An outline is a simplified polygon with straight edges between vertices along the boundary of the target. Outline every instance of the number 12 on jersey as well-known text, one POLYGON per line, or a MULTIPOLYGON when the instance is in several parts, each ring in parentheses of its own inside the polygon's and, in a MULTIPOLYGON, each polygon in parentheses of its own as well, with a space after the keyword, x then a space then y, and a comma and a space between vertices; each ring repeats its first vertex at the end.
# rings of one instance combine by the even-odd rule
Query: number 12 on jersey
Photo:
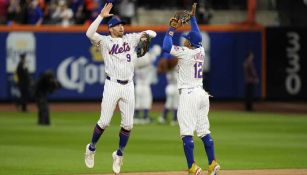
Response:
POLYGON ((194 78, 202 78, 203 77, 202 70, 203 63, 201 62, 196 62, 194 65, 194 78))

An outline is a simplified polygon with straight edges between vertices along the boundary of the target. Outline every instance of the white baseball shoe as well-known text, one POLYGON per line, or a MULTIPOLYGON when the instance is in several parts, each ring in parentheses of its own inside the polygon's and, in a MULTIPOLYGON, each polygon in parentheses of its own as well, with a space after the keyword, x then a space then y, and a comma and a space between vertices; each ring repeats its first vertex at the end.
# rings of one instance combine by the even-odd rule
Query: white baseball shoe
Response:
POLYGON ((121 167, 123 164, 123 156, 119 156, 117 155, 117 151, 115 151, 112 153, 113 161, 113 171, 115 174, 119 174, 121 169, 121 167))
POLYGON ((85 157, 85 161, 86 167, 91 168, 95 167, 94 166, 94 161, 95 151, 93 151, 89 150, 89 148, 90 144, 87 144, 86 146, 85 157))

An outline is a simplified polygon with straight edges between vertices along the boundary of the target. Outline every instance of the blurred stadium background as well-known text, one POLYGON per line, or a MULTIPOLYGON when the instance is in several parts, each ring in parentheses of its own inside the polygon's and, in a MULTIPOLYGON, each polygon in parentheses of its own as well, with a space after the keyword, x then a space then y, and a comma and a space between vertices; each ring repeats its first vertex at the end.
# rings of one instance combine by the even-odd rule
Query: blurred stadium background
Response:
MULTIPOLYGON (((113 0, 115 7, 113 13, 118 14, 129 23, 125 27, 126 32, 135 32, 151 29, 159 33, 150 46, 161 45, 169 18, 178 10, 190 9, 193 2, 199 3, 197 17, 204 40, 203 45, 206 50, 207 62, 204 74, 204 88, 213 95, 210 115, 213 134, 216 140, 216 152, 223 169, 229 170, 254 169, 288 169, 294 174, 301 169, 301 174, 306 174, 307 164, 307 62, 305 58, 307 54, 307 0, 167 0, 113 0), (256 70, 260 80, 256 87, 255 112, 244 112, 244 75, 243 64, 246 54, 250 51, 254 53, 256 70)), ((111 153, 116 146, 119 118, 117 112, 112 124, 100 142, 105 142, 97 154, 97 168, 88 171, 83 164, 83 148, 90 137, 92 127, 98 118, 105 77, 103 59, 85 36, 85 32, 89 24, 99 13, 105 2, 104 0, 0 0, 0 154, 0 174, 67 174, 106 173, 111 172, 111 153), (33 98, 30 98, 29 112, 23 113, 15 106, 19 96, 16 79, 16 69, 21 53, 25 53, 33 85, 41 73, 51 69, 63 87, 49 96, 50 104, 51 126, 46 127, 37 126, 37 111, 33 98)), ((127 148, 127 159, 123 172, 162 171, 180 171, 184 169, 185 164, 177 127, 159 125, 155 122, 163 110, 165 98, 166 76, 160 73, 152 87, 154 103, 151 115, 153 121, 149 126, 136 125, 131 141, 127 148)), ((180 35, 190 30, 186 25, 174 37, 176 45, 182 43, 180 35)), ((204 166, 205 160, 200 158, 204 154, 199 148, 197 158, 204 166)), ((107 33, 107 27, 103 24, 100 29, 100 33, 107 33)))

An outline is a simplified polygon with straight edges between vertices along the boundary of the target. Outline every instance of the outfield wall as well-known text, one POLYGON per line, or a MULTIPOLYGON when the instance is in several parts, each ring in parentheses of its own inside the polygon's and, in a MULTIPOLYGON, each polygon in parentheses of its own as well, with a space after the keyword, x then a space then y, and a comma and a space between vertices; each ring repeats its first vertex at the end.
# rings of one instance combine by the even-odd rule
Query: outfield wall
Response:
MULTIPOLYGON (((105 79, 104 66, 103 59, 85 36, 86 27, 78 27, 64 28, 52 26, 35 27, 29 26, 17 27, 0 27, 0 45, 1 49, 0 56, 0 82, 1 86, 0 93, 0 100, 10 100, 14 91, 14 87, 11 80, 17 64, 19 54, 23 52, 27 52, 27 61, 34 80, 41 73, 47 69, 51 69, 56 73, 57 77, 63 85, 63 89, 56 91, 50 98, 57 100, 95 100, 101 98, 105 79)), ((247 27, 231 26, 201 26, 202 34, 204 40, 203 44, 206 50, 205 84, 208 91, 217 99, 241 99, 244 95, 244 89, 243 70, 242 66, 245 55, 250 49, 255 55, 255 62, 257 71, 261 80, 257 88, 257 97, 265 97, 266 93, 265 84, 265 67, 264 32, 263 28, 259 27, 247 27)), ((152 41, 151 47, 156 44, 161 46, 167 26, 146 26, 132 27, 126 26, 126 32, 136 32, 148 29, 156 30, 158 34, 152 41)), ((165 92, 166 80, 165 75, 157 75, 158 81, 152 85, 153 95, 154 99, 161 100, 165 98, 165 92)), ((174 44, 181 44, 182 34, 190 29, 184 28, 174 36, 174 44)), ((99 31, 106 34, 106 30, 99 31)))

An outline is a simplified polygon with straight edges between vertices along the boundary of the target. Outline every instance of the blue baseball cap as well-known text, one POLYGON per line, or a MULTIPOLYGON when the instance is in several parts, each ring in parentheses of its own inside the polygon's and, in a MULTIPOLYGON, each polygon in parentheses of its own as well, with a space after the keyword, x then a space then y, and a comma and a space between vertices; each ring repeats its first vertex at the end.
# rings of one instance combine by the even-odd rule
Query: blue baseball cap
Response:
POLYGON ((191 31, 186 35, 183 35, 184 39, 185 37, 190 42, 192 46, 197 47, 197 48, 202 46, 202 38, 200 33, 199 32, 191 31))
POLYGON ((110 27, 108 28, 113 27, 120 24, 125 24, 127 23, 123 21, 117 16, 112 16, 112 17, 108 22, 108 27, 110 27))

